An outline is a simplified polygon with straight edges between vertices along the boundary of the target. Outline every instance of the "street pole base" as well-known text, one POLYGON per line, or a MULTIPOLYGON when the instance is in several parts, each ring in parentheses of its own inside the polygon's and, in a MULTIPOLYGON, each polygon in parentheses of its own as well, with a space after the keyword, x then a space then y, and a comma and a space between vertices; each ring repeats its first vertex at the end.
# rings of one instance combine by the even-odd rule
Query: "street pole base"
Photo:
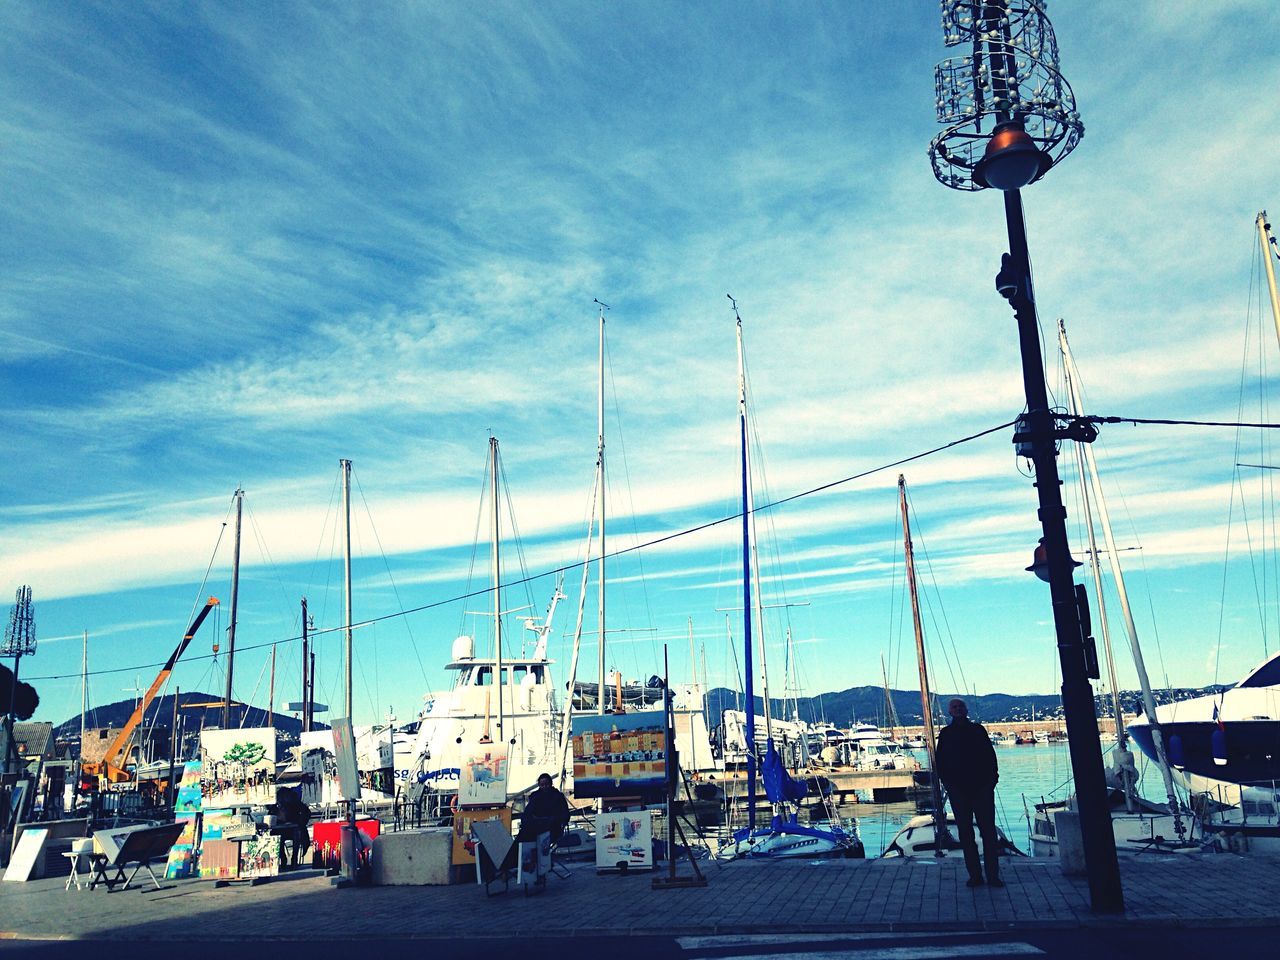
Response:
POLYGON ((706 877, 656 877, 652 879, 652 889, 689 888, 706 887, 708 883, 706 877))

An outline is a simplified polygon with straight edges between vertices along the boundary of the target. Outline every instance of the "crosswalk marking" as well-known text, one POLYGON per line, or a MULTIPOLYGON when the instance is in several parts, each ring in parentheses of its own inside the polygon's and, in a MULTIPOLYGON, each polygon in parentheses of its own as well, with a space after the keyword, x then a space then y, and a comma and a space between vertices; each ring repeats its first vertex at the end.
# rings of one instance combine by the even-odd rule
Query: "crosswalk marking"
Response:
POLYGON ((842 942, 871 943, 899 943, 905 940, 955 938, 991 936, 989 932, 975 931, 948 931, 885 933, 862 933, 835 934, 829 933, 772 934, 703 935, 676 937, 678 943, 685 951, 744 945, 752 946, 803 942, 817 942, 837 940, 842 942))
MULTIPOLYGON (((791 944, 798 948, 788 952, 747 952, 715 955, 730 960, 851 960, 944 960, 957 957, 1011 957, 1043 955, 1043 951, 1029 943, 1018 942, 926 944, 901 944, 907 935, 874 938, 858 938, 845 935, 788 935, 784 937, 682 937, 677 940, 686 952, 741 947, 754 951, 764 947, 780 947, 791 944), (832 949, 803 950, 801 944, 824 944, 831 944, 832 949)), ((919 937, 952 938, 953 934, 915 934, 919 937)))

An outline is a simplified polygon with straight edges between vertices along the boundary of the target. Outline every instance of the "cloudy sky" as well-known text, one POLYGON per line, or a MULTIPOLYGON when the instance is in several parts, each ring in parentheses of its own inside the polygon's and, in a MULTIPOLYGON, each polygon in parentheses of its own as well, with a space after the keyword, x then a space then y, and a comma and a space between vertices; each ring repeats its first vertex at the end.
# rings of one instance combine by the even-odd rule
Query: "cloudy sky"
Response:
MULTIPOLYGON (((999 195, 955 193, 934 181, 925 150, 934 133, 933 65, 946 56, 935 3, 648 3, 456 4, 6 4, 1 11, 0 390, 7 452, 0 471, 0 589, 34 588, 41 646, 23 666, 56 722, 78 710, 81 634, 90 633, 91 699, 104 703, 149 680, 180 637, 201 594, 224 599, 175 676, 182 688, 219 692, 226 660, 232 491, 246 489, 235 695, 265 702, 267 650, 277 643, 277 700, 297 698, 299 598, 325 631, 342 623, 338 458, 353 459, 354 619, 378 621, 356 631, 356 719, 413 715, 461 631, 490 639, 485 620, 488 556, 481 498, 489 434, 497 435, 523 554, 507 543, 503 602, 512 636, 551 599, 555 571, 582 558, 596 447, 596 297, 608 303, 609 544, 622 549, 734 514, 738 479, 733 293, 744 319, 762 501, 862 475, 759 515, 767 602, 767 625, 772 689, 781 691, 789 625, 798 682, 808 694, 879 681, 882 652, 895 687, 914 685, 893 463, 1011 421, 1023 405, 1013 318, 991 285, 1005 238, 999 195)), ((1259 277, 1255 217, 1276 195, 1280 12, 1271 1, 1061 3, 1050 10, 1087 133, 1073 156, 1024 193, 1051 389, 1063 399, 1054 319, 1065 318, 1092 414, 1232 421, 1273 420, 1260 393, 1277 347, 1259 277)), ((1269 437, 1223 427, 1107 426, 1096 448, 1152 676, 1181 685, 1233 680, 1280 643, 1266 474, 1234 464, 1265 462, 1269 437)), ((1038 537, 1032 481, 1004 430, 905 465, 937 684, 943 689, 1050 693, 1058 684, 1047 588, 1023 571, 1038 537)), ((689 629, 715 683, 737 683, 727 632, 741 638, 736 526, 725 523, 611 561, 609 664, 634 677, 656 673, 667 642, 675 672, 688 671, 689 629)), ((578 569, 568 569, 551 650, 564 669, 580 592, 578 569)), ((340 703, 340 645, 331 631, 319 641, 319 697, 340 703)), ((1071 449, 1062 458, 1075 553, 1085 553, 1071 449)))

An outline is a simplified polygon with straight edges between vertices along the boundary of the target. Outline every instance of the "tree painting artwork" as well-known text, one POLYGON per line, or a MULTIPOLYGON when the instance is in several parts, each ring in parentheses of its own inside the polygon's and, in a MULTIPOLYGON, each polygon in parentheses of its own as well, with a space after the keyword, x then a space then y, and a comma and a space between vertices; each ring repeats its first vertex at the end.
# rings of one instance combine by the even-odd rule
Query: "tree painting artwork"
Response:
POLYGON ((274 802, 275 782, 276 736, 274 728, 244 728, 231 730, 206 730, 201 733, 201 760, 200 781, 203 807, 207 809, 245 804, 258 804, 274 802))

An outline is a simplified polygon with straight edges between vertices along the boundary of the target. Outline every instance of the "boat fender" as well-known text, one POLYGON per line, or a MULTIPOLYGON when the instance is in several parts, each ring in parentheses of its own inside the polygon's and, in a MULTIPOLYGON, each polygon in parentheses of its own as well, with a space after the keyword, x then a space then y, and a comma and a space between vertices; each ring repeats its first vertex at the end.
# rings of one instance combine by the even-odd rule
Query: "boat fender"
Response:
POLYGON ((1220 766, 1224 766, 1228 763, 1227 740, 1225 727, 1219 726, 1212 731, 1211 738, 1211 750, 1214 764, 1220 766))
POLYGON ((1169 737, 1167 745, 1167 753, 1168 761, 1176 768, 1181 769, 1185 766, 1182 739, 1180 735, 1175 733, 1169 737))

